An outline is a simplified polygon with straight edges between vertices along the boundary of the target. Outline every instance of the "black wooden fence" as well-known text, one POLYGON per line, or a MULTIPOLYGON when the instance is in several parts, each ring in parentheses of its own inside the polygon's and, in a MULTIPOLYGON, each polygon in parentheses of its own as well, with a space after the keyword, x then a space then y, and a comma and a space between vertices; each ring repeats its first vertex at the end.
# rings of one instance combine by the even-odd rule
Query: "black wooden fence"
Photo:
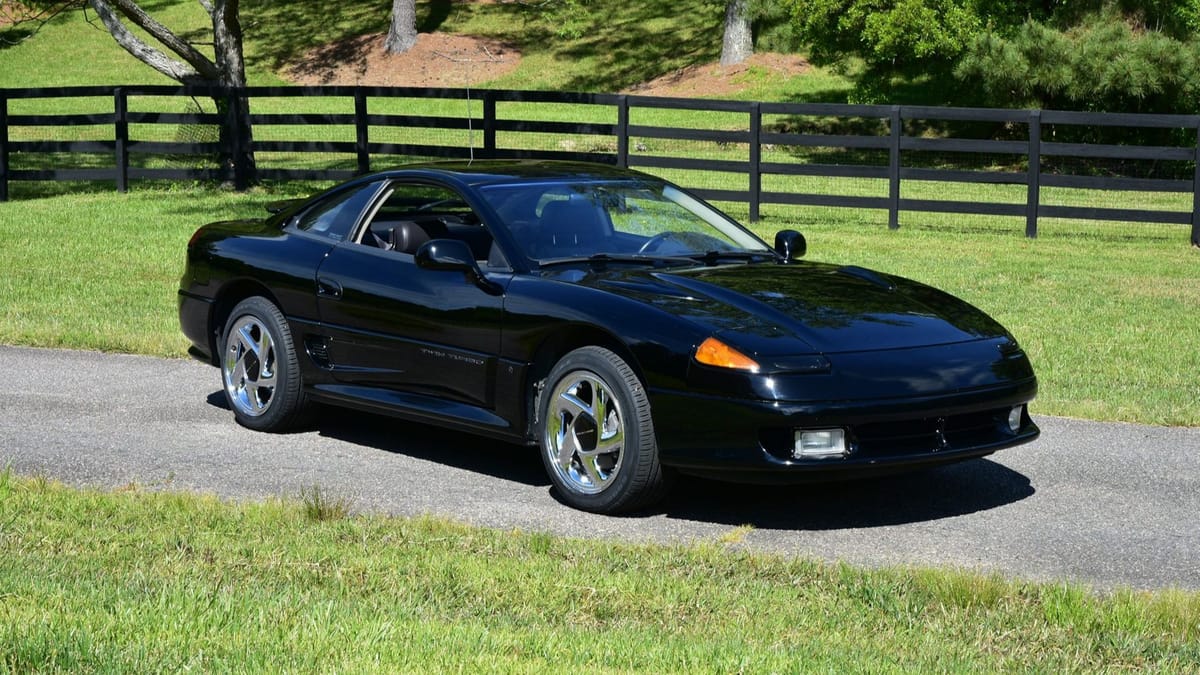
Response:
POLYGON ((1200 246, 1200 115, 1145 115, 1026 110, 718 101, 603 94, 453 89, 354 87, 256 87, 233 91, 167 86, 26 88, 0 90, 0 202, 10 199, 10 184, 23 181, 112 181, 124 193, 131 180, 220 180, 246 186, 252 167, 216 160, 248 151, 259 157, 283 154, 301 166, 258 165, 254 178, 341 180, 405 158, 510 158, 586 160, 684 175, 716 174, 726 177, 706 184, 675 178, 706 199, 747 204, 751 221, 759 218, 763 204, 885 209, 892 229, 900 225, 900 212, 931 212, 1011 216, 1024 220, 1026 235, 1036 237, 1041 217, 1190 225, 1192 242, 1200 246), (1044 187, 1152 195, 1164 197, 1175 209, 1099 205, 1089 198, 1075 205, 1044 203, 1044 187), (1045 136, 1048 129, 1128 130, 1130 139, 1166 131, 1171 143, 1060 142, 1045 136), (1016 199, 945 199, 945 192, 970 184, 1025 187, 1016 199), (812 189, 805 178, 887 185, 876 194, 846 194, 836 189, 812 189), (1173 170, 1146 174, 1095 170, 1102 163, 1169 165, 1173 170), (77 99, 105 100, 102 112, 45 112, 52 105, 70 110, 77 99), (91 140, 64 139, 52 130, 67 127, 108 130, 91 140), (209 139, 171 138, 168 129, 208 128, 209 139), (1058 160, 1081 160, 1087 167, 1076 172, 1043 169, 1058 160), (448 114, 423 102, 466 103, 466 115, 448 114), (296 159, 313 153, 345 159, 318 166, 296 159), (178 111, 183 100, 229 112, 178 111), (557 121, 551 111, 565 107, 590 111, 557 121), (660 123, 695 113, 698 121, 685 127, 660 123), (245 124, 233 112, 239 99, 251 108, 245 124), (933 183, 933 187, 905 197, 902 186, 933 183), (271 138, 270 128, 292 127, 292 138, 271 138), (972 125, 985 131, 980 137, 955 135, 972 125), (499 114, 499 107, 517 103, 515 115, 499 114), (393 139, 397 129, 411 132, 409 139, 393 139), (35 114, 13 109, 33 102, 35 114), (316 112, 331 106, 346 112, 316 112), (584 140, 546 141, 559 136, 584 140), (230 131, 219 139, 216 128, 230 131))

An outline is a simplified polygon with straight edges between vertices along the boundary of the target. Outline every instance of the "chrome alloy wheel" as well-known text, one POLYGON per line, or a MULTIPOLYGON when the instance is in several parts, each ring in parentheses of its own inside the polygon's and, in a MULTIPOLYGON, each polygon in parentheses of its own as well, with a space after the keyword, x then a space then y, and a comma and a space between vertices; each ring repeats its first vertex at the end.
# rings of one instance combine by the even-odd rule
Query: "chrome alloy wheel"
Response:
POLYGON ((267 412, 273 399, 277 382, 275 345, 271 333, 258 319, 249 314, 239 318, 228 335, 222 367, 224 384, 229 399, 239 412, 250 417, 257 417, 267 412))
POLYGON ((610 486, 620 470, 625 433, 621 408, 609 385, 592 372, 580 370, 572 372, 560 379, 549 400, 543 447, 555 471, 565 484, 575 491, 585 494, 598 494, 610 486))

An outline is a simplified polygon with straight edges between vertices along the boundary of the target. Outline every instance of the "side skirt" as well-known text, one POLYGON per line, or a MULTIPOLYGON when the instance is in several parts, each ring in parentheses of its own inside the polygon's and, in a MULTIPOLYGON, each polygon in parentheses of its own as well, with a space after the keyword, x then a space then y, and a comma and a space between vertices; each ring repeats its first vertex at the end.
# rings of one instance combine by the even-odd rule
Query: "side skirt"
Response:
POLYGON ((307 388, 314 400, 338 406, 352 408, 481 435, 515 443, 524 443, 528 440, 522 430, 514 429, 510 422, 490 411, 479 407, 435 397, 370 387, 331 383, 322 383, 307 388))

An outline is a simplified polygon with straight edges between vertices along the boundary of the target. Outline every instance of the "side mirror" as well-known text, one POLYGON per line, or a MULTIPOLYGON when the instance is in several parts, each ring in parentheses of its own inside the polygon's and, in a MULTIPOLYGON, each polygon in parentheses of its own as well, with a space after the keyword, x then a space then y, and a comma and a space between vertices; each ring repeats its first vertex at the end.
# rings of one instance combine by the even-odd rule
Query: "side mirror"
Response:
POLYGON ((435 271, 456 271, 463 272, 467 279, 489 294, 497 295, 503 292, 502 287, 486 278, 476 262, 470 248, 463 241, 451 239, 434 239, 421 245, 414 255, 415 263, 419 269, 435 271))
POLYGON ((800 259, 805 255, 807 247, 805 238, 800 232, 788 229, 780 231, 776 234, 774 245, 775 250, 788 261, 800 259))

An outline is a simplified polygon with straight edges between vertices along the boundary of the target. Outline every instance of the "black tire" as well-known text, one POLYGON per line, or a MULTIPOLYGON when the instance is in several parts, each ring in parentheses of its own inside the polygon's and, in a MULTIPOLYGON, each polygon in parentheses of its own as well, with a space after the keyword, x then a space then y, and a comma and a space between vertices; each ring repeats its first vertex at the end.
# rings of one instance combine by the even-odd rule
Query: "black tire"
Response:
POLYGON ((222 332, 220 359, 222 388, 237 421, 244 426, 258 431, 279 432, 288 430, 296 426, 307 406, 297 355, 289 328, 281 310, 268 300, 258 296, 245 299, 234 308, 222 332))
POLYGON ((592 346, 575 350, 565 355, 550 372, 538 403, 538 435, 543 463, 556 491, 567 504, 583 510, 613 514, 644 508, 660 500, 666 492, 665 475, 659 461, 649 402, 641 382, 631 368, 619 356, 604 348, 592 346))

